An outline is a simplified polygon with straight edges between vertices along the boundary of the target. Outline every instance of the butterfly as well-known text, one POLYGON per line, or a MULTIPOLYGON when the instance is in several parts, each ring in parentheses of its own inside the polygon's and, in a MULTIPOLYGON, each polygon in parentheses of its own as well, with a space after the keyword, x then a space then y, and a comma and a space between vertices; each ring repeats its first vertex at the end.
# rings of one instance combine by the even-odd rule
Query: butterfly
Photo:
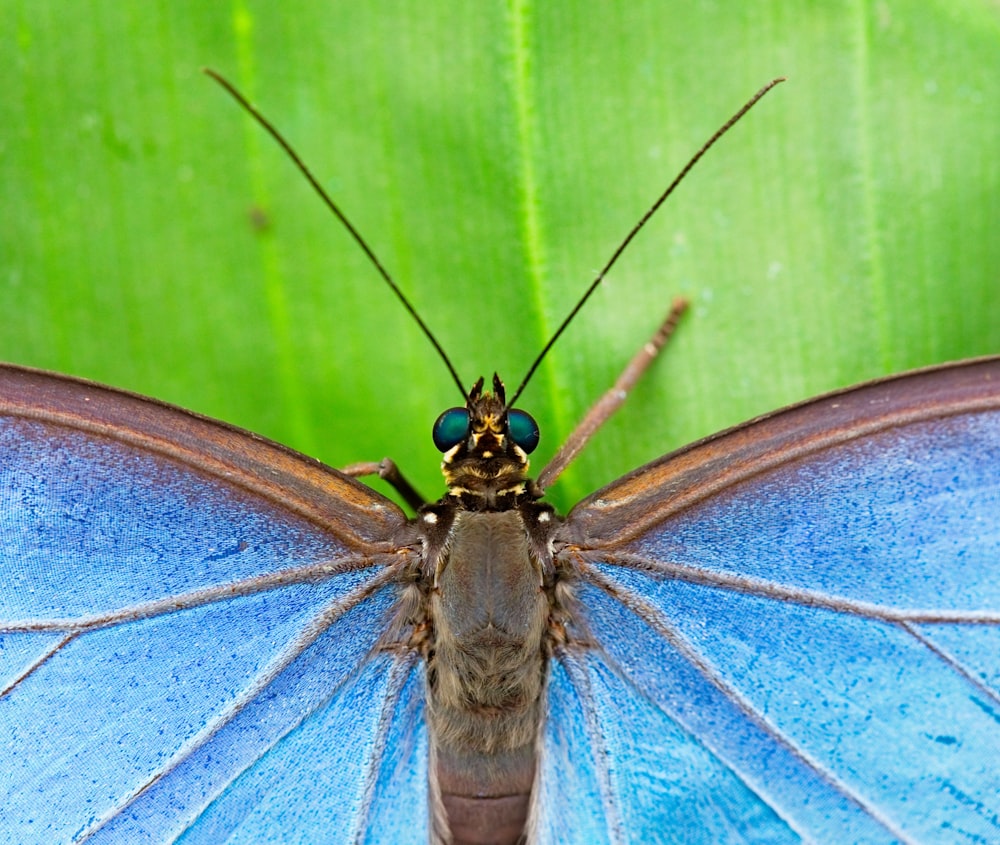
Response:
MULTIPOLYGON (((861 385, 759 418, 640 467, 558 516, 540 497, 582 443, 573 439, 533 481, 526 468, 539 431, 496 376, 488 388, 481 379, 433 426, 449 492, 412 516, 353 477, 246 432, 143 397, 67 377, 0 365, 0 839, 13 842, 598 842, 990 842, 1000 834, 1000 357, 945 365, 861 385)), ((375 468, 413 499, 393 464, 375 468)), ((661 344, 677 320, 678 306, 656 336, 661 344)))

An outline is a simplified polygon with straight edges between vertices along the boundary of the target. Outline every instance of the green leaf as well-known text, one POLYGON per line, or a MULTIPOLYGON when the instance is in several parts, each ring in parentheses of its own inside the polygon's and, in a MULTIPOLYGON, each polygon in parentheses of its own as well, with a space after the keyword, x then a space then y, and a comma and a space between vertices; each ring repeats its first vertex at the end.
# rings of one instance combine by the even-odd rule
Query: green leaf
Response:
POLYGON ((757 87, 776 74, 789 77, 712 151, 637 239, 545 363, 519 403, 543 425, 536 470, 657 325, 674 295, 687 294, 695 303, 668 352, 552 492, 562 506, 636 466, 697 437, 786 403, 885 373, 1000 350, 1000 6, 984 1, 854 3, 374 3, 69 4, 42 1, 0 6, 4 94, 0 101, 0 168, 5 222, 0 240, 0 358, 87 377, 161 398, 263 433, 335 465, 392 455, 429 496, 442 490, 429 425, 460 397, 430 346, 284 156, 198 68, 209 64, 232 78, 287 135, 411 297, 468 383, 497 369, 512 387, 618 242, 692 153, 757 87))

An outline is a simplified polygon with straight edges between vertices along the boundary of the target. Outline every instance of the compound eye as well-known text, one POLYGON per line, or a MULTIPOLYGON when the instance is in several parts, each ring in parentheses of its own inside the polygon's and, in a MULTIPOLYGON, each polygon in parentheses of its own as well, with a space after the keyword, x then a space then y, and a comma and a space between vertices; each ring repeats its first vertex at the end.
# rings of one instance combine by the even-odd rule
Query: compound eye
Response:
POLYGON ((532 453, 539 443, 540 435, 537 423, 529 414, 521 410, 513 409, 508 412, 508 433, 513 442, 527 454, 532 453))
POLYGON ((470 425, 470 420, 468 412, 465 408, 455 408, 447 409, 438 417, 433 426, 432 437, 436 448, 443 453, 449 451, 468 437, 470 425))

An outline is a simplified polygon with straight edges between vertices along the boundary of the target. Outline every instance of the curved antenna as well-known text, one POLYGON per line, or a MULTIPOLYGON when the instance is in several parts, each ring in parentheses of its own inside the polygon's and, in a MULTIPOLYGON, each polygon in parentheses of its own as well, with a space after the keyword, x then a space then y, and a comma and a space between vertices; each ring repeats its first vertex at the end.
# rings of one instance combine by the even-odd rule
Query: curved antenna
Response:
POLYGON ((509 409, 522 393, 544 358, 602 281, 623 252, 637 234, 671 194, 703 155, 767 93, 778 84, 785 81, 785 77, 779 77, 772 80, 759 90, 711 136, 681 170, 671 183, 639 220, 627 235, 543 348, 530 367, 507 405, 509 409))
POLYGON ((202 68, 203 72, 213 79, 231 95, 272 137, 284 150, 328 208, 340 221, 363 251, 371 263, 429 340, 447 368, 464 399, 468 402, 468 395, 454 367, 441 345, 379 260, 361 235, 320 184, 290 144, 272 124, 222 75, 210 68, 202 68))

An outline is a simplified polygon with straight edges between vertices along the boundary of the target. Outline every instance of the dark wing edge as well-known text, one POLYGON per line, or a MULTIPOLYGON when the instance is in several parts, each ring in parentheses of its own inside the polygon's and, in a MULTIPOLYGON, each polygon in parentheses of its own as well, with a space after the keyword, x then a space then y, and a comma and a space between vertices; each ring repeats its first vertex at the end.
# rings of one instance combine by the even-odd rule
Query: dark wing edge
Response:
POLYGON ((165 456, 281 504, 338 537, 348 547, 370 551, 389 551, 387 540, 406 524, 406 516, 395 503, 363 484, 311 458, 245 430, 149 398, 77 378, 0 363, 0 415, 43 421, 110 438, 165 456))
POLYGON ((568 515, 561 536, 567 543, 584 545, 589 549, 620 545, 648 531, 650 527, 728 487, 780 465, 835 445, 897 426, 976 411, 1000 408, 1000 356, 991 356, 920 369, 843 389, 767 414, 694 443, 632 471, 579 502, 568 515))

